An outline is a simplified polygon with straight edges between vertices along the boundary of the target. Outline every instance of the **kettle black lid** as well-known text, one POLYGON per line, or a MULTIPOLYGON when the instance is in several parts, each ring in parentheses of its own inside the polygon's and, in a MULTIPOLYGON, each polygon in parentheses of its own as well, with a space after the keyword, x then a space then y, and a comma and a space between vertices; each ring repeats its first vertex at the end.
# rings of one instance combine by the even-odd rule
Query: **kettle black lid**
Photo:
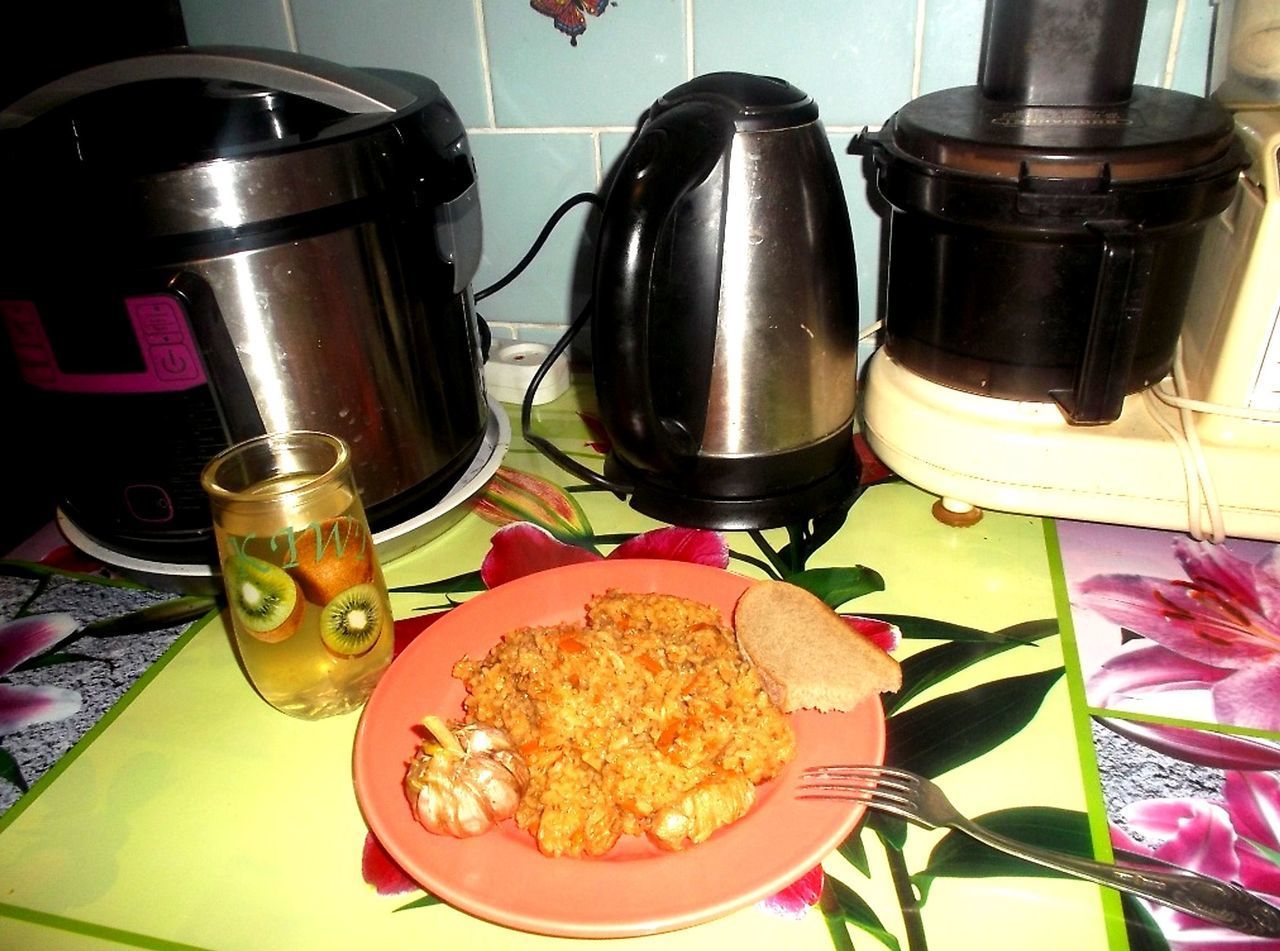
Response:
POLYGON ((650 112, 653 117, 679 104, 692 100, 716 103, 733 113, 736 128, 743 131, 790 127, 818 120, 818 108, 812 97, 781 78, 735 72, 718 72, 699 76, 669 91, 655 102, 650 112))

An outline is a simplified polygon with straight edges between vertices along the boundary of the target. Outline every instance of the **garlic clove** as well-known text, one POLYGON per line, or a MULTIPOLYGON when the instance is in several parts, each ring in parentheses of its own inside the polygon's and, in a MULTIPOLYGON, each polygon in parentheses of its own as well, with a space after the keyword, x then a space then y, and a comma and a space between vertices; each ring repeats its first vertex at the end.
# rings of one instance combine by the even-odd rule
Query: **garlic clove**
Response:
POLYGON ((528 782, 529 768, 504 730, 485 724, 450 725, 438 717, 427 717, 422 721, 429 734, 409 766, 404 785, 413 811, 419 822, 432 833, 466 837, 480 834, 515 813, 528 782))

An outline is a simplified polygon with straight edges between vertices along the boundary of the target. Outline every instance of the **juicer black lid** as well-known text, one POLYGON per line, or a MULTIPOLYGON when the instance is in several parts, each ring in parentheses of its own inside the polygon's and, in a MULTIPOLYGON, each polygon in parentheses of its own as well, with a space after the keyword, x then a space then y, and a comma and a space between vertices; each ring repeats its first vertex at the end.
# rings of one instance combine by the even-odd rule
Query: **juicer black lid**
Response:
POLYGON ((718 72, 701 75, 670 90, 656 101, 650 111, 651 118, 679 104, 691 101, 714 102, 732 113, 736 128, 743 131, 790 127, 818 120, 818 108, 812 97, 781 78, 736 72, 718 72))
POLYGON ((881 139, 903 158, 954 171, 1001 179, 1017 179, 1027 173, 1047 178, 1106 178, 1113 182, 1149 180, 1176 177, 1222 159, 1235 140, 1232 115, 1215 102, 1183 92, 1135 85, 1131 99, 1120 103, 1082 106, 1032 105, 986 98, 978 85, 948 89, 925 95, 903 106, 889 122, 881 139))

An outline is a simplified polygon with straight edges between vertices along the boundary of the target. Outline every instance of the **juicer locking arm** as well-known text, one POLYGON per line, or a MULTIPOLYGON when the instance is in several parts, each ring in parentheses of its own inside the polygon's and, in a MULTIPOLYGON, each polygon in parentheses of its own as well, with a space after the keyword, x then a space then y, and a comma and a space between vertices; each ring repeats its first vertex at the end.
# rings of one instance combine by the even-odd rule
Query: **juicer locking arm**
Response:
POLYGON ((1102 259, 1089 326, 1074 385, 1071 390, 1055 390, 1050 393, 1073 425, 1097 425, 1115 422, 1121 414, 1140 331, 1140 320, 1152 265, 1151 252, 1142 240, 1141 227, 1129 222, 1092 222, 1086 226, 1102 238, 1102 259))

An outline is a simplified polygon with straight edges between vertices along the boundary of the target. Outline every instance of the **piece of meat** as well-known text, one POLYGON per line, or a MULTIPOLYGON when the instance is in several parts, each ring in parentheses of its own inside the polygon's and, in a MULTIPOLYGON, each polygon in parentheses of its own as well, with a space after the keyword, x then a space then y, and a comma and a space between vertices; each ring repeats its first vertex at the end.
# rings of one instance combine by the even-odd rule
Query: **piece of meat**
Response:
POLYGON ((755 786, 742 774, 722 773, 695 786, 676 803, 658 810, 653 817, 649 832, 650 838, 663 849, 676 850, 684 848, 686 839, 695 844, 704 841, 717 829, 745 815, 754 801, 755 786))

